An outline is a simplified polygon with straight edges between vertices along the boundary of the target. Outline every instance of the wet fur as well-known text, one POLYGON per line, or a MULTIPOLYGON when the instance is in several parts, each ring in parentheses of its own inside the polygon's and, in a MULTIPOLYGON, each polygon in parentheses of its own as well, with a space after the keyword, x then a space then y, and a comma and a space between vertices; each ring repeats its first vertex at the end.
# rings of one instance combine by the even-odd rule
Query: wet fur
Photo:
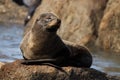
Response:
MULTIPOLYGON (((62 41, 60 37, 56 34, 57 29, 56 29, 55 33, 53 29, 53 32, 48 32, 49 30, 48 31, 42 27, 39 26, 42 26, 46 23, 41 23, 41 25, 38 25, 36 22, 33 27, 27 32, 26 32, 25 36, 24 36, 20 46, 21 50, 23 54, 24 59, 26 59, 21 63, 25 64, 32 65, 50 64, 56 67, 56 66, 59 67, 69 66, 80 67, 90 67, 92 63, 92 57, 90 52, 86 47, 82 46, 66 41, 62 41), (36 45, 36 44, 40 44, 41 45, 36 45), (41 37, 43 38, 38 38, 41 37)), ((54 14, 50 15, 56 17, 55 19, 58 19, 54 14)), ((46 14, 44 15, 48 15, 52 13, 46 13, 48 14, 46 14)), ((59 28, 57 24, 56 27, 59 28)), ((50 29, 52 29, 51 27, 50 29)))

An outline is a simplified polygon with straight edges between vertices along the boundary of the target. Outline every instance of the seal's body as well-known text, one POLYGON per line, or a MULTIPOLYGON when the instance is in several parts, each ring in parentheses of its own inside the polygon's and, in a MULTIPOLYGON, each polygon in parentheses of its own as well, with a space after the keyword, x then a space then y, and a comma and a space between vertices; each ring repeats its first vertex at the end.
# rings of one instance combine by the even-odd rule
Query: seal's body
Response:
POLYGON ((67 63, 66 67, 67 66, 71 66, 78 67, 90 67, 92 64, 92 57, 91 53, 88 49, 88 48, 82 45, 82 46, 75 43, 74 43, 67 41, 63 40, 67 47, 70 51, 71 55, 69 56, 68 60, 64 65, 67 63))
POLYGON ((63 42, 60 37, 56 34, 57 31, 60 26, 61 20, 57 18, 54 14, 50 13, 45 13, 41 15, 40 16, 36 21, 33 27, 25 34, 20 46, 21 50, 23 54, 23 56, 26 60, 22 63, 27 64, 35 64, 48 63, 53 64, 59 66, 67 66, 84 67, 90 67, 92 63, 92 57, 88 49, 82 46, 76 45, 76 44, 65 41, 63 42))
POLYGON ((54 59, 62 61, 62 59, 65 59, 65 57, 71 55, 68 53, 70 53, 66 46, 60 38, 56 33, 57 29, 60 27, 60 23, 61 23, 60 19, 59 19, 51 13, 45 13, 47 14, 43 14, 36 20, 35 24, 29 32, 27 32, 22 41, 20 47, 23 54, 24 58, 29 60, 44 59, 54 59), (64 51, 65 52, 63 52, 60 51, 64 51), (62 52, 61 53, 60 53, 58 52, 62 52))

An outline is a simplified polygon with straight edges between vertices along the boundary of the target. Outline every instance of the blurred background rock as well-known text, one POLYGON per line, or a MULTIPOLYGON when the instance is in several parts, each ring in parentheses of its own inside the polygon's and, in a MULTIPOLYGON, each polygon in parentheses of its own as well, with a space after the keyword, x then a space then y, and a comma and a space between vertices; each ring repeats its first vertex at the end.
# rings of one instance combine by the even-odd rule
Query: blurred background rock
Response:
POLYGON ((22 24, 24 23, 24 19, 27 13, 27 9, 23 6, 19 6, 11 0, 0 0, 0 23, 6 23, 4 24, 11 23, 21 23, 19 24, 23 23, 22 24))
MULTIPOLYGON (((99 0, 101 1, 95 0, 91 0, 89 3, 89 0, 66 0, 62 1, 56 0, 49 1, 47 0, 43 0, 41 5, 38 7, 41 7, 37 10, 35 16, 37 13, 49 12, 53 12, 57 14, 62 20, 62 26, 58 32, 60 36, 64 39, 80 44, 85 44, 83 45, 91 46, 96 45, 105 50, 111 50, 116 52, 120 52, 120 34, 119 36, 120 28, 120 8, 119 10, 120 4, 120 0, 99 0)), ((24 6, 17 5, 16 3, 11 0, 1 0, 0 3, 0 22, 3 23, 24 23, 25 16, 27 15, 27 8, 24 6)))

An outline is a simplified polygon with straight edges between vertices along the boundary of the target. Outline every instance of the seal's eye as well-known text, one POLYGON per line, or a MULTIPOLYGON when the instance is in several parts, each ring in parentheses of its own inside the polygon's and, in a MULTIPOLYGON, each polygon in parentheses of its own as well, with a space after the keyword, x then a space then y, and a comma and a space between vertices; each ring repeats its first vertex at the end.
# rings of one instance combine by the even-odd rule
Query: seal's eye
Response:
POLYGON ((48 17, 50 18, 46 18, 45 21, 48 22, 52 21, 52 18, 48 17))

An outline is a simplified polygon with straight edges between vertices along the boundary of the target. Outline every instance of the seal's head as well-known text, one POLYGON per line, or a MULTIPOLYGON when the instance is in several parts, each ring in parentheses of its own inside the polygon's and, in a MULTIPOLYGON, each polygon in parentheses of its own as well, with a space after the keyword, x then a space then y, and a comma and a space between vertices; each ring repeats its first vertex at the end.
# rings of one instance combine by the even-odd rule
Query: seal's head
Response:
POLYGON ((41 14, 40 16, 36 21, 37 24, 41 26, 39 27, 41 27, 49 32, 56 32, 59 27, 60 27, 61 21, 62 20, 58 19, 58 17, 51 13, 43 13, 45 14, 41 14))

